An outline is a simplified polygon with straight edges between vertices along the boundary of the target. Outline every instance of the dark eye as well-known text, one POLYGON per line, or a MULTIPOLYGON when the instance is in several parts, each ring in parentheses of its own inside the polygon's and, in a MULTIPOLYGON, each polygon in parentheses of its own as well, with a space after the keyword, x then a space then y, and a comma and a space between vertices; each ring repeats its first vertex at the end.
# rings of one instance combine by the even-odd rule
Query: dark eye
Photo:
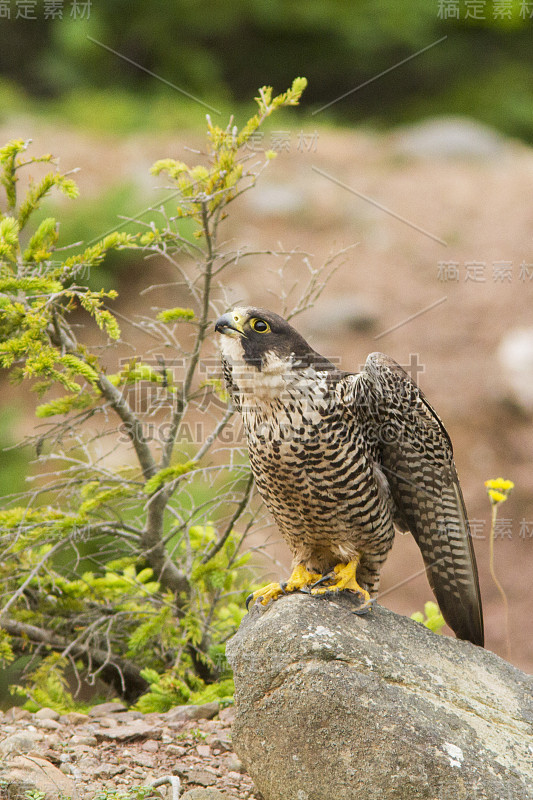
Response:
POLYGON ((265 333, 270 331, 270 327, 267 322, 261 319, 253 319, 250 323, 252 329, 256 332, 261 333, 265 333))

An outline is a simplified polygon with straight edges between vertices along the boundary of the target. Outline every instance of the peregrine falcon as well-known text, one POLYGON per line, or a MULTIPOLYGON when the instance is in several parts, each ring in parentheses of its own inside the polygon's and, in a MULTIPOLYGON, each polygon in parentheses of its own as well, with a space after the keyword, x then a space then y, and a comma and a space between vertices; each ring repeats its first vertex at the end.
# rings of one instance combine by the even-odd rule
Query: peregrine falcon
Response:
POLYGON ((393 542, 395 529, 412 532, 421 551, 429 580, 443 615, 458 637, 483 647, 484 633, 477 569, 464 502, 455 467, 451 442, 442 422, 407 373, 393 360, 382 353, 370 353, 362 370, 354 374, 339 370, 332 362, 317 353, 289 323, 276 314, 263 309, 238 307, 218 319, 214 329, 219 333, 224 375, 234 406, 242 414, 252 469, 259 492, 293 554, 293 571, 286 584, 271 583, 251 596, 265 604, 283 594, 298 590, 317 595, 347 590, 361 594, 365 611, 377 593, 381 569, 393 542))

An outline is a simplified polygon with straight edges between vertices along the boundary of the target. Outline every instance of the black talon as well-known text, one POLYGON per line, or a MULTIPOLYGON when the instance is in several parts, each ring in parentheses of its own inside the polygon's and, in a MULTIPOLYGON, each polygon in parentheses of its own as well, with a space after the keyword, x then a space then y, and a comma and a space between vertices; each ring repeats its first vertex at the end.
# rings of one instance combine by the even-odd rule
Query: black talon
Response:
POLYGON ((327 574, 322 576, 319 580, 312 584, 310 588, 313 589, 318 586, 319 586, 327 581, 332 580, 335 576, 331 574, 327 574))
POLYGON ((249 611, 249 606, 252 599, 253 599, 254 593, 251 593, 246 599, 245 603, 246 607, 246 610, 249 611))
POLYGON ((282 582, 279 584, 282 594, 285 595, 289 593, 286 590, 286 588, 288 584, 288 582, 284 581, 286 582, 282 582))
POLYGON ((353 614, 360 616, 363 616, 367 614, 371 611, 373 606, 375 602, 375 599, 370 599, 369 601, 359 608, 354 610, 353 614))

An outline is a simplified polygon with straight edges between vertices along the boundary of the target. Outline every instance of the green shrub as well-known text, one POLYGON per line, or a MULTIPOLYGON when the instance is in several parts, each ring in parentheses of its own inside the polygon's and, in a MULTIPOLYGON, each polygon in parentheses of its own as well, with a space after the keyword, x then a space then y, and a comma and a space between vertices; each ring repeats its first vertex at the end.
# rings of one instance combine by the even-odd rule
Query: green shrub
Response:
POLYGON ((255 514, 250 504, 252 482, 247 467, 215 447, 232 414, 221 397, 220 382, 201 373, 201 357, 211 323, 210 314, 220 272, 243 255, 219 249, 217 231, 233 199, 252 186, 272 155, 251 166, 245 144, 266 118, 280 107, 297 105, 306 80, 298 78, 287 92, 274 98, 268 86, 259 91, 258 112, 240 131, 208 123, 208 155, 204 164, 191 166, 165 158, 154 166, 154 172, 167 174, 180 199, 172 217, 161 211, 161 223, 140 221, 138 232, 113 231, 74 255, 63 248, 56 219, 48 216, 31 227, 36 210, 54 188, 75 199, 78 191, 72 178, 57 171, 52 156, 27 157, 29 142, 15 139, 0 149, 1 180, 6 196, 5 211, 0 217, 0 367, 44 397, 36 412, 43 424, 31 441, 37 456, 30 490, 11 498, 0 513, 1 659, 31 655, 16 691, 24 694, 32 708, 45 704, 63 712, 79 707, 71 689, 75 682, 103 680, 128 701, 138 701, 143 709, 161 709, 180 702, 228 701, 232 693, 231 677, 224 656, 224 643, 240 623, 251 579, 242 545, 255 514), (118 363, 113 342, 123 343, 121 328, 110 306, 117 292, 89 287, 87 277, 111 254, 126 249, 164 257, 175 266, 189 294, 187 308, 156 311, 144 328, 155 342, 157 358, 149 351, 118 363), (18 180, 23 170, 38 174, 41 164, 49 171, 30 181, 26 197, 18 198, 18 180), (180 433, 202 419, 203 429, 194 440, 181 445, 180 433), (86 333, 86 323, 97 331, 86 333), (157 437, 149 432, 156 423, 157 437))

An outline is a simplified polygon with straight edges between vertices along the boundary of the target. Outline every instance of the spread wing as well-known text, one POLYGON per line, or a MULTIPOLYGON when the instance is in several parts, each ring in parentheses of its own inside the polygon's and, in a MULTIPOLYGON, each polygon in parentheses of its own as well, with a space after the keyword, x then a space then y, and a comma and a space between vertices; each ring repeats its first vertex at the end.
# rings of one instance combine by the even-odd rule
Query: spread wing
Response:
POLYGON ((395 361, 380 353, 373 353, 367 359, 364 370, 356 376, 352 376, 353 384, 352 408, 363 426, 373 433, 378 462, 387 479, 394 504, 395 521, 400 529, 411 531, 421 550, 429 581, 445 619, 458 637, 482 646, 484 642, 483 621, 477 569, 465 506, 454 462, 451 441, 441 421, 407 373, 395 361))

